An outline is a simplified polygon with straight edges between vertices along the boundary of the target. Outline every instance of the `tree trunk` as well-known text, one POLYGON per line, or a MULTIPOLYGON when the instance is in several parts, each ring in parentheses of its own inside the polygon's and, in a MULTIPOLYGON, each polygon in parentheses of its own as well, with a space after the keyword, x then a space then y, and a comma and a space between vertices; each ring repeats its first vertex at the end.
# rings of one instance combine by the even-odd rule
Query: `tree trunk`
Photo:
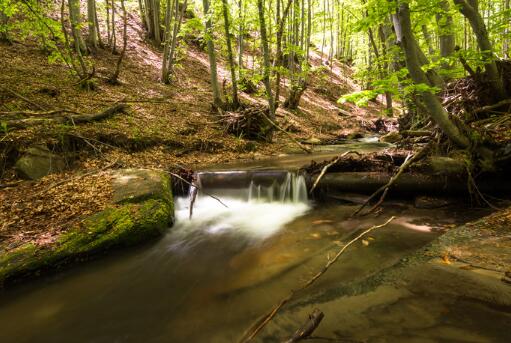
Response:
MULTIPOLYGON (((393 15, 393 21, 398 43, 401 45, 405 56, 406 64, 413 82, 417 85, 421 84, 432 85, 430 81, 422 69, 419 61, 418 52, 418 45, 413 34, 410 19, 409 7, 407 3, 400 3, 397 13, 393 15)), ((438 97, 429 90, 421 92, 423 100, 427 107, 431 117, 453 143, 463 148, 467 148, 470 144, 469 140, 449 118, 447 113, 444 109, 438 97)))
POLYGON ((95 0, 87 0, 87 11, 88 31, 87 42, 89 47, 94 51, 97 50, 98 46, 97 33, 98 29, 96 25, 96 15, 95 0))
POLYGON ((127 47, 127 13, 125 5, 125 0, 121 0, 121 7, 123 14, 123 47, 117 62, 115 71, 109 81, 113 84, 117 84, 119 83, 118 78, 120 71, 123 59, 125 55, 127 47))
POLYGON ((228 62, 231 76, 232 90, 232 103, 234 108, 238 108, 239 104, 237 84, 236 75, 236 71, 232 46, 230 31, 229 11, 228 6, 227 0, 222 0, 222 10, 224 22, 224 28, 226 37, 226 41, 228 57, 228 62))
MULTIPOLYGON (((453 55, 455 51, 455 46, 456 44, 455 40, 453 16, 449 13, 450 9, 449 4, 446 0, 442 0, 439 4, 441 11, 436 15, 436 19, 438 26, 439 32, 440 54, 441 58, 447 58, 453 55)), ((451 69, 450 63, 443 62, 441 66, 445 69, 451 69)))
MULTIPOLYGON (((170 0, 166 0, 166 10, 165 19, 164 26, 165 24, 164 39, 164 48, 162 62, 161 76, 162 82, 166 84, 169 83, 168 61, 169 59, 171 39, 171 23, 173 12, 174 5, 170 0)), ((177 3, 179 0, 173 0, 177 3)))
POLYGON ((8 31, 8 17, 0 8, 0 42, 10 42, 8 31))
MULTIPOLYGON (((510 43, 509 45, 510 39, 509 37, 510 33, 510 27, 511 23, 509 22, 508 22, 505 29, 504 34, 505 35, 503 43, 503 55, 505 59, 509 59, 510 57, 509 51, 510 49, 510 43)), ((504 6, 504 10, 509 13, 510 7, 510 0, 505 0, 504 6)))
POLYGON ((277 67, 275 72, 276 82, 276 86, 275 101, 278 105, 280 94, 280 86, 281 74, 277 68, 282 66, 283 53, 282 50, 282 39, 284 31, 285 22, 292 4, 294 0, 288 0, 287 4, 283 11, 282 16, 279 20, 278 25, 276 36, 276 56, 274 64, 274 67, 277 67))
POLYGON ((210 15, 209 0, 202 0, 203 4, 203 8, 204 14, 206 18, 205 29, 205 38, 207 45, 208 56, 210 67, 211 86, 213 93, 213 104, 215 107, 222 108, 223 106, 223 102, 221 98, 219 85, 218 82, 217 69, 216 56, 213 39, 212 21, 210 15))
MULTIPOLYGON (((261 42, 263 53, 263 67, 264 65, 263 79, 266 91, 266 95, 268 100, 269 110, 269 116, 272 121, 276 120, 275 119, 275 104, 271 88, 270 79, 270 70, 271 68, 270 63, 269 48, 266 28, 265 17, 264 5, 263 0, 257 0, 258 13, 259 19, 261 42)), ((290 3, 293 0, 289 0, 290 3)))
POLYGON ((479 48, 485 59, 485 68, 486 76, 498 100, 501 100, 507 97, 502 78, 498 70, 493 51, 493 47, 490 41, 487 29, 483 19, 478 11, 478 4, 477 0, 453 0, 455 4, 459 6, 460 12, 466 17, 470 24, 476 37, 479 48))
POLYGON ((80 4, 79 0, 68 0, 69 12, 70 19, 73 39, 75 42, 75 48, 82 53, 87 53, 87 48, 85 44, 80 30, 81 24, 80 4))

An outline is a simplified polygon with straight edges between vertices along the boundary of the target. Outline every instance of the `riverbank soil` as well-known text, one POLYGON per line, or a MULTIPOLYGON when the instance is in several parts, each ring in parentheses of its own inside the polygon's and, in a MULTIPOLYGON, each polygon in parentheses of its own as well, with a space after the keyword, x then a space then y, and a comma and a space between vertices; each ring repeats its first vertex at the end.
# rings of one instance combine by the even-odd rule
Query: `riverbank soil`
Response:
POLYGON ((511 285, 509 278, 511 266, 511 208, 502 211, 449 231, 429 245, 391 267, 376 273, 360 281, 343 283, 311 294, 305 294, 283 310, 261 334, 262 342, 277 342, 276 337, 282 338, 290 336, 306 319, 318 307, 326 316, 314 333, 311 342, 330 340, 374 342, 400 341, 415 342, 459 341, 470 342, 505 342, 509 340, 508 328, 511 324, 511 285))

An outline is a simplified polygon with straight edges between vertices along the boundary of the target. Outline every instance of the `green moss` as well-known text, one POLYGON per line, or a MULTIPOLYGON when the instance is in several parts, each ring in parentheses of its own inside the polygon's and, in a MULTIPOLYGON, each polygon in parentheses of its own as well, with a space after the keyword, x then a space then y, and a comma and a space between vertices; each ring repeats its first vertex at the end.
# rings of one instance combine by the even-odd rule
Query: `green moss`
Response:
MULTIPOLYGON (((173 223, 173 209, 172 194, 164 199, 150 199, 139 204, 128 204, 115 208, 109 208, 85 219, 76 227, 62 235, 56 243, 51 246, 39 247, 33 244, 27 244, 4 254, 0 256, 0 284, 18 279, 48 269, 53 269, 63 264, 88 258, 111 249, 131 246, 162 235, 173 223)), ((170 182, 167 178, 165 182, 170 186, 170 182)))

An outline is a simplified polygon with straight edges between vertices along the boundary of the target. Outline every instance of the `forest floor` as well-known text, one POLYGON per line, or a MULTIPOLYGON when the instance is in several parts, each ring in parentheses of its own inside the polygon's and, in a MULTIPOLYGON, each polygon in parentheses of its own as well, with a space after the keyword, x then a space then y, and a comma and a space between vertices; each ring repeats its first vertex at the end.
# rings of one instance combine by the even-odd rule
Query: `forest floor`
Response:
MULTIPOLYGON (((211 93, 207 54, 192 43, 180 53, 173 84, 165 85, 159 81, 162 53, 147 42, 137 17, 129 19, 128 34, 130 39, 120 75, 120 85, 111 85, 106 82, 112 72, 118 57, 105 50, 99 50, 92 57, 95 64, 98 89, 94 91, 80 90, 64 65, 48 62, 47 55, 29 41, 0 46, 0 64, 3 68, 0 78, 0 111, 39 110, 33 103, 46 110, 66 108, 83 113, 98 113, 118 102, 125 102, 131 107, 127 114, 118 114, 107 120, 77 125, 50 124, 9 131, 0 138, 0 146, 3 156, 0 171, 0 237, 0 245, 9 250, 27 242, 42 244, 51 243, 64 231, 85 216, 103 209, 111 199, 110 179, 111 171, 117 168, 159 168, 166 169, 178 166, 190 168, 198 164, 211 164, 235 160, 267 158, 297 150, 287 136, 277 131, 272 143, 252 141, 226 133, 211 107, 211 93), (44 145, 66 158, 67 170, 35 181, 21 181, 14 171, 14 163, 27 147, 44 145), (31 104, 15 95, 12 91, 30 100, 31 104)), ((383 104, 372 101, 366 109, 347 104, 339 105, 336 100, 342 95, 359 89, 350 77, 353 71, 336 60, 332 66, 324 66, 320 54, 314 53, 311 63, 316 70, 311 77, 309 87, 304 94, 298 110, 290 111, 280 108, 277 114, 277 123, 299 141, 316 140, 336 142, 343 138, 374 134, 374 122, 382 116, 383 104)), ((247 103, 264 103, 264 96, 253 96, 243 93, 240 98, 247 103)), ((219 80, 228 79, 224 60, 219 60, 219 80)), ((281 102, 287 93, 283 90, 281 102)))

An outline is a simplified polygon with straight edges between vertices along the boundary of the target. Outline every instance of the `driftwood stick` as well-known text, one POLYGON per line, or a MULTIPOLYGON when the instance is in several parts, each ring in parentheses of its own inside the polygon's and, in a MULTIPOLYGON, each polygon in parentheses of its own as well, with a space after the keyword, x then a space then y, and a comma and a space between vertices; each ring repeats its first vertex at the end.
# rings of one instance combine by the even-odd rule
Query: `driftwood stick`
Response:
POLYGON ((329 168, 334 165, 342 158, 351 153, 353 153, 359 155, 361 154, 356 151, 348 151, 339 156, 331 162, 323 167, 320 174, 319 175, 316 179, 314 183, 309 192, 311 194, 317 186, 319 182, 329 168))
POLYGON ((325 266, 308 281, 297 289, 291 290, 289 294, 284 298, 267 313, 255 322, 243 335, 239 341, 241 343, 249 342, 273 319, 279 310, 295 296, 299 292, 309 287, 327 271, 339 258, 346 250, 350 246, 368 233, 376 229, 384 227, 392 221, 396 217, 392 216, 385 223, 371 227, 364 231, 341 248, 333 258, 328 260, 325 266))
POLYGON ((314 310, 309 316, 307 321, 288 339, 283 342, 286 343, 295 343, 302 340, 309 338, 318 326, 324 317, 324 315, 322 311, 318 309, 314 309, 314 310))

